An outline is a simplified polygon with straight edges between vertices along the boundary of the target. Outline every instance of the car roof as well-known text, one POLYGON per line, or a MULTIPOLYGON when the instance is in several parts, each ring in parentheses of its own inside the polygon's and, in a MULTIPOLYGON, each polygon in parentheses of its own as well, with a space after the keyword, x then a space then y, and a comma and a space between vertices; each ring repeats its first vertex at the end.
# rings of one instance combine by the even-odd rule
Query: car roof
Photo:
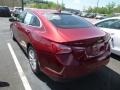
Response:
POLYGON ((112 17, 107 19, 120 19, 120 16, 116 16, 118 17, 112 17))
POLYGON ((50 13, 57 13, 58 11, 57 10, 47 9, 40 9, 32 8, 28 8, 25 10, 31 11, 35 13, 41 14, 50 13))

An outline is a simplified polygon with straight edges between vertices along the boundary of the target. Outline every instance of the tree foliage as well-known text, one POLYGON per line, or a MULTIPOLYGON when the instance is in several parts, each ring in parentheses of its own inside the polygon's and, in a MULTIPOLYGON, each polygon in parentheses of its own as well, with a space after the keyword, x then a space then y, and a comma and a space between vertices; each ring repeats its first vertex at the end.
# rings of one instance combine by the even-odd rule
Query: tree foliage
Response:
MULTIPOLYGON (((49 1, 46 2, 48 3, 41 3, 35 2, 37 1, 36 0, 31 0, 27 5, 28 6, 32 8, 36 8, 45 9, 55 9, 60 8, 64 9, 65 8, 63 3, 63 5, 58 4, 60 5, 57 5, 56 3, 49 1)), ((41 1, 45 2, 43 1, 45 0, 37 0, 38 1, 40 2, 41 1)))
POLYGON ((98 13, 103 14, 107 14, 120 13, 120 5, 116 5, 116 4, 112 2, 113 3, 110 3, 104 7, 93 7, 95 8, 90 7, 86 10, 87 12, 98 13))

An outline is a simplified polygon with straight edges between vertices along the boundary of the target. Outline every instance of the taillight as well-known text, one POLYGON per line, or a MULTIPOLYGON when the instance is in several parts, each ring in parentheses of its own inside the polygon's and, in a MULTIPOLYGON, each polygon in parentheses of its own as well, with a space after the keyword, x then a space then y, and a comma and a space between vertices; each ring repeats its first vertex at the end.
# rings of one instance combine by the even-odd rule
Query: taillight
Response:
POLYGON ((110 34, 106 33, 106 35, 104 37, 105 42, 109 42, 109 41, 111 38, 110 34))
POLYGON ((65 45, 54 43, 52 43, 52 51, 56 54, 62 54, 67 53, 71 53, 72 49, 71 51, 71 48, 65 45))
POLYGON ((110 34, 106 33, 105 37, 104 38, 106 45, 106 50, 110 51, 111 47, 110 46, 110 42, 111 38, 110 34))
POLYGON ((111 51, 110 43, 108 42, 106 45, 106 49, 107 51, 111 51))

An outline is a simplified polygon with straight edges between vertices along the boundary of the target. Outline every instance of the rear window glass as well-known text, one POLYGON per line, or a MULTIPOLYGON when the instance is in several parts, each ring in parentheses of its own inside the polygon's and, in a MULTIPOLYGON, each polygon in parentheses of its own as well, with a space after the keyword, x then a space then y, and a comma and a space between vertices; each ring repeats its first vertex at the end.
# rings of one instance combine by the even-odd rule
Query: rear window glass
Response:
POLYGON ((86 20, 78 16, 70 14, 57 13, 55 14, 46 14, 45 17, 57 27, 64 28, 84 28, 92 26, 93 25, 86 20))

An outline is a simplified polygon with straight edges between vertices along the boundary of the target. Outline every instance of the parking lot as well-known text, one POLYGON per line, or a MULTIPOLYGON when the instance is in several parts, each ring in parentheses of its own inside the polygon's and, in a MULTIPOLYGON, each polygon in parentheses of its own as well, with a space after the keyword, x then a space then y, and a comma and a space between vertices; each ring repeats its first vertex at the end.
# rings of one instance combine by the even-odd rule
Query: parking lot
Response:
MULTIPOLYGON (((41 73, 38 75, 37 76, 32 72, 27 58, 20 47, 19 47, 17 43, 13 41, 11 37, 11 33, 9 29, 9 24, 8 18, 0 18, 0 90, 120 90, 120 57, 114 55, 113 54, 109 63, 106 67, 103 67, 99 70, 87 76, 81 78, 72 82, 61 83, 55 82, 48 78, 48 77, 41 73)), ((94 20, 90 19, 91 22, 95 22, 97 20, 94 20)), ((89 20, 88 18, 87 20, 89 20)))

